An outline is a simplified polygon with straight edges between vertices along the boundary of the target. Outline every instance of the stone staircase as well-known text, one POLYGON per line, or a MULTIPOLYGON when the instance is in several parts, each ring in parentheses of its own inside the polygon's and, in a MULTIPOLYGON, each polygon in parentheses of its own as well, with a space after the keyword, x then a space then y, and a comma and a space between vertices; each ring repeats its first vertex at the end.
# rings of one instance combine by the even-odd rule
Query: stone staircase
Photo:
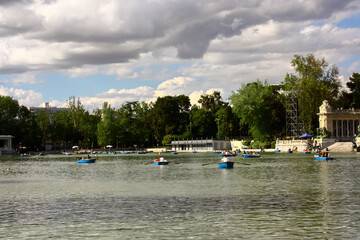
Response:
POLYGON ((353 150, 353 143, 351 142, 337 142, 333 144, 328 147, 328 150, 331 152, 352 152, 353 150))

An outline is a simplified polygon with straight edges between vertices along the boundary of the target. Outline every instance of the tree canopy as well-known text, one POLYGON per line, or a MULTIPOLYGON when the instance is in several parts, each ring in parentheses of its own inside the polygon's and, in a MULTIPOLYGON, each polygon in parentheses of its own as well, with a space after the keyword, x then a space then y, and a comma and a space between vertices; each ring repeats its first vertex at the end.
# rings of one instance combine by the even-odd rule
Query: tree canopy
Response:
POLYGON ((300 114, 300 117, 306 125, 307 131, 314 132, 316 127, 317 117, 316 113, 318 112, 320 106, 325 99, 329 101, 330 105, 335 105, 338 99, 340 84, 338 80, 339 69, 335 66, 328 67, 329 65, 324 58, 318 59, 312 54, 308 54, 307 56, 297 55, 291 60, 291 64, 294 68, 296 74, 287 74, 282 84, 283 91, 295 91, 297 95, 300 114))
MULTIPOLYGON (((278 118, 278 109, 272 107, 282 104, 281 103, 278 98, 278 94, 266 81, 263 83, 258 80, 258 81, 244 85, 230 96, 230 98, 234 113, 240 118, 241 123, 249 126, 249 132, 255 139, 264 141, 273 136, 276 131, 275 125, 278 118)), ((279 108, 280 114, 286 115, 283 109, 279 108)))

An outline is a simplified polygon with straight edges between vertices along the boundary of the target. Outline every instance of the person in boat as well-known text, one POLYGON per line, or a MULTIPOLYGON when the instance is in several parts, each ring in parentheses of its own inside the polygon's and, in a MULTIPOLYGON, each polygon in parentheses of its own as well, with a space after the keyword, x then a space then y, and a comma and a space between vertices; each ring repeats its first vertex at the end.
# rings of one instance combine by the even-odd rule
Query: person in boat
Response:
POLYGON ((159 159, 160 162, 165 162, 165 159, 161 156, 159 159))
POLYGON ((89 160, 90 158, 89 154, 88 156, 87 156, 89 160))
POLYGON ((225 157, 221 159, 221 162, 229 162, 229 159, 226 157, 225 157))

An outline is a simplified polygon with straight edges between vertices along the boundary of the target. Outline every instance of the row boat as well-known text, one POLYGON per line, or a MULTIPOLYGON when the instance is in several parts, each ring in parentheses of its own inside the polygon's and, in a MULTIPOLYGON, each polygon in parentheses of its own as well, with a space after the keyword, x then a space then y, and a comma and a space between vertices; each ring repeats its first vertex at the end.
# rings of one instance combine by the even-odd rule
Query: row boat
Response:
POLYGON ((93 163, 97 160, 95 159, 80 159, 76 162, 81 163, 93 163))
POLYGON ((316 161, 317 160, 334 160, 334 158, 330 157, 321 157, 318 155, 314 155, 316 161))
POLYGON ((168 165, 169 162, 165 161, 164 162, 156 161, 153 163, 156 165, 168 165))
POLYGON ((224 169, 228 169, 233 168, 234 162, 222 162, 220 163, 219 164, 219 168, 224 169))
POLYGON ((250 154, 242 154, 242 157, 245 158, 259 158, 262 156, 259 154, 252 154, 254 155, 250 154))

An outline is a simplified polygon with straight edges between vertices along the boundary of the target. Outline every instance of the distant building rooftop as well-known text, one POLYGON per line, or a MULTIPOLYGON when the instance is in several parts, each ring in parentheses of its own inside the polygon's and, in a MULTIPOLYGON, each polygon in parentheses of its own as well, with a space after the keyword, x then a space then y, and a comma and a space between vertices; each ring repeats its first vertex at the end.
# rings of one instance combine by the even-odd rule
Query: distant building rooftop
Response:
POLYGON ((59 112, 66 111, 70 110, 68 108, 64 108, 50 107, 49 103, 47 101, 45 104, 45 107, 30 107, 30 112, 36 115, 37 115, 39 111, 47 110, 45 111, 47 111, 51 114, 53 114, 59 112))

